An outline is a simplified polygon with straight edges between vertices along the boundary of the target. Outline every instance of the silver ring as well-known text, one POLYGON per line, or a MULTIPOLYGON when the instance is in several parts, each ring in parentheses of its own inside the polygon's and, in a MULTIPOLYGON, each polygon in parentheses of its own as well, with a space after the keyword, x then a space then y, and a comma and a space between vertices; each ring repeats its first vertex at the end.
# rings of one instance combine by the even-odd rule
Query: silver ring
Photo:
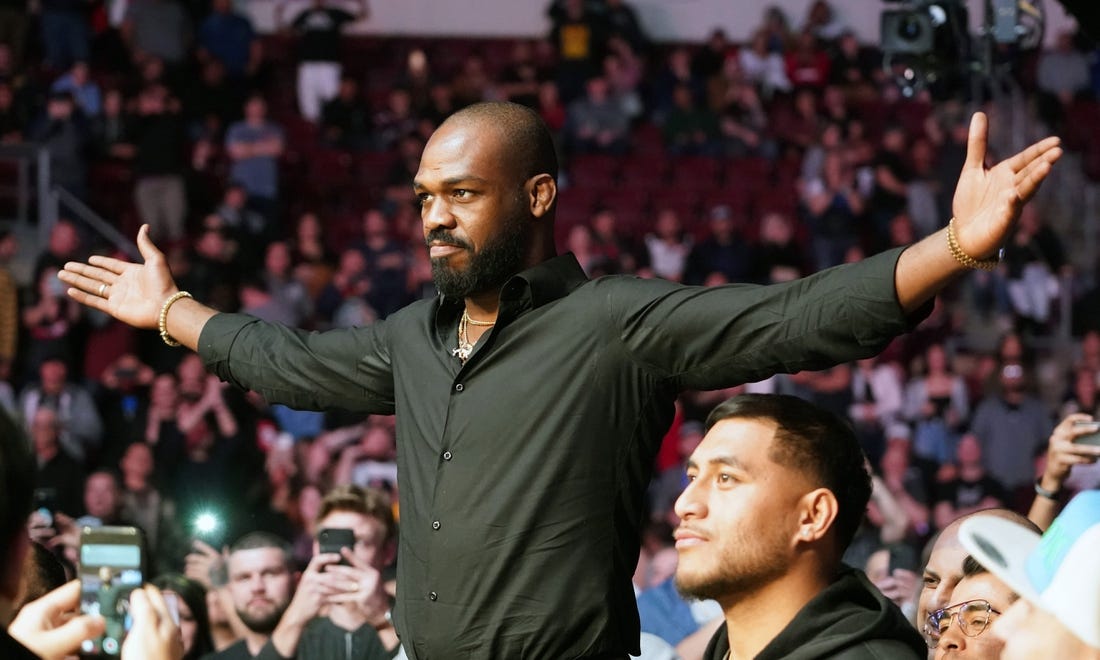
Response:
POLYGON ((106 297, 106 292, 108 288, 108 286, 106 283, 102 283, 99 288, 98 291, 98 295, 101 297, 106 297))

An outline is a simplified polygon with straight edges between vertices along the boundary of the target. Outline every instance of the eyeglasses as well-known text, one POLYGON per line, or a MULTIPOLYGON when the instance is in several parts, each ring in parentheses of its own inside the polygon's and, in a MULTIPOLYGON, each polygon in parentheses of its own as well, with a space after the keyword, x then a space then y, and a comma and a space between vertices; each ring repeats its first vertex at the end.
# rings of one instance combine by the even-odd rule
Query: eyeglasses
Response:
POLYGON ((929 647, 934 648, 938 645, 941 635, 945 633, 953 618, 957 622, 960 632, 969 637, 977 637, 985 631, 992 619, 992 615, 1002 614, 993 608, 989 602, 983 599, 976 599, 967 601, 936 610, 928 615, 923 630, 929 647))

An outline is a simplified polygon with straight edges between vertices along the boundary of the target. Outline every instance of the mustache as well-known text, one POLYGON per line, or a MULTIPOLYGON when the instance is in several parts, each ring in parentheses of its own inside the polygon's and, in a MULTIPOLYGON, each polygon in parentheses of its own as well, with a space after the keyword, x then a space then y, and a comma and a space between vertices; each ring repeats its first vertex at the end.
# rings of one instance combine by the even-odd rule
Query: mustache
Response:
POLYGON ((434 243, 471 250, 472 246, 466 241, 451 234, 443 229, 437 228, 429 232, 425 237, 425 244, 430 247, 434 243))

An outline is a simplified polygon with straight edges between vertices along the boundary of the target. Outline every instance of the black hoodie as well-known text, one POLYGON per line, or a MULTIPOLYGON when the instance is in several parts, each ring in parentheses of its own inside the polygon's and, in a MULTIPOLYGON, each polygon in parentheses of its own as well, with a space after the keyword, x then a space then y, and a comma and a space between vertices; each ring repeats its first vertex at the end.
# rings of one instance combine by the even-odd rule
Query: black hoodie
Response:
MULTIPOLYGON (((923 660, 927 657, 927 647, 913 625, 906 620, 900 610, 870 583, 862 572, 845 567, 834 582, 808 602, 785 628, 756 656, 756 660, 811 660, 823 658, 850 660, 906 659, 923 660)), ((723 660, 729 650, 729 641, 724 623, 711 639, 703 658, 709 660, 723 660)))

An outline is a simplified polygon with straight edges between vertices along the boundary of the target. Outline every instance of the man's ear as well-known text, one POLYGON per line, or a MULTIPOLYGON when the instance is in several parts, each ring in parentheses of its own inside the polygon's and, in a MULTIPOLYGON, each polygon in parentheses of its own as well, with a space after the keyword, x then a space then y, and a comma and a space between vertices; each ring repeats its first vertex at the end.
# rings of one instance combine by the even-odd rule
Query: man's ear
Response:
POLYGON ((835 495, 829 488, 818 488, 806 494, 798 502, 799 524, 796 534, 796 541, 806 543, 820 540, 830 531, 838 513, 838 503, 835 495))
MULTIPOLYGON (((12 539, 6 552, 7 560, 0 568, 0 598, 13 603, 20 597, 23 584, 23 569, 25 560, 30 548, 30 540, 24 526, 17 532, 12 539)), ((2 624, 6 626, 8 622, 3 620, 2 624)))
POLYGON ((527 181, 525 188, 530 211, 533 217, 542 218, 549 214, 552 210, 556 201, 557 191, 556 183, 550 175, 545 173, 536 175, 527 181))

